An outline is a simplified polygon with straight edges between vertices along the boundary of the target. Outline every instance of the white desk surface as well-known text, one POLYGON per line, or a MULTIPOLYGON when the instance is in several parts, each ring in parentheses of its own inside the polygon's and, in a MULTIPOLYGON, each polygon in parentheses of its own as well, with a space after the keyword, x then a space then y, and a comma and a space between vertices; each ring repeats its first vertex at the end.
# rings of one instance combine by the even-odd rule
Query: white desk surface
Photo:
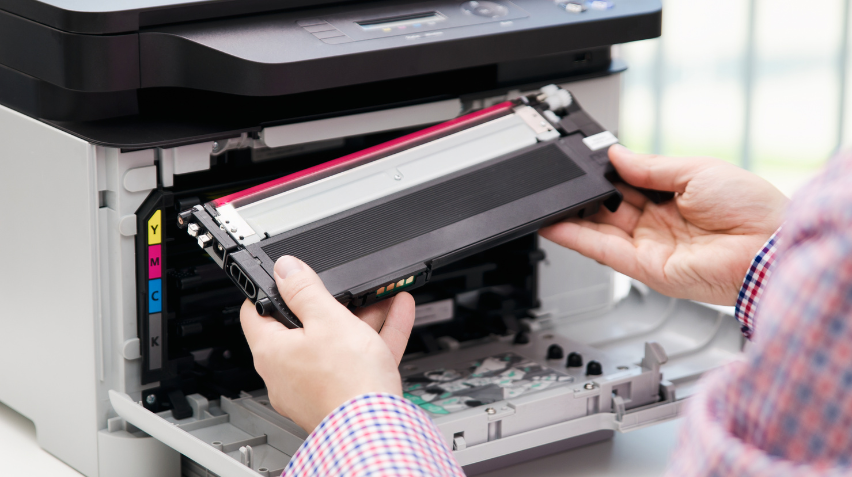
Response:
MULTIPOLYGON (((613 439, 568 451, 482 475, 486 477, 534 476, 539 477, 571 476, 602 477, 629 476, 633 477, 658 476, 662 475, 666 462, 674 447, 681 421, 676 420, 624 434, 616 434, 613 439)), ((35 440, 35 429, 33 423, 0 402, 0 476, 65 477, 77 477, 81 475, 39 447, 35 440)))

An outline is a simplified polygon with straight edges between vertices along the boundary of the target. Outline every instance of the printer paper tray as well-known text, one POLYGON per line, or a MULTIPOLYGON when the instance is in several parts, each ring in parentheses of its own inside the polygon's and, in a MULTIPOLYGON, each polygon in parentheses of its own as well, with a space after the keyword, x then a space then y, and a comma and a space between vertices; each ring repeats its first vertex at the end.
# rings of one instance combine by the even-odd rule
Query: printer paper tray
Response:
MULTIPOLYGON (((679 417, 686 397, 690 395, 702 374, 739 357, 743 341, 735 319, 728 314, 696 303, 668 298, 653 292, 640 293, 637 287, 613 309, 566 317, 540 315, 528 345, 513 345, 510 337, 494 338, 422 358, 406 359, 401 366, 403 377, 476 356, 480 358, 503 352, 517 353, 575 378, 568 384, 442 416, 432 416, 450 446, 455 444, 455 456, 468 472, 477 473, 489 469, 489 462, 524 460, 523 453, 543 445, 574 442, 569 447, 609 437, 614 431, 627 432, 679 417), (658 342, 667 352, 669 361, 660 368, 669 399, 630 408, 620 415, 608 404, 581 416, 566 418, 572 399, 615 389, 627 374, 648 373, 640 364, 646 342, 658 342), (599 360, 605 369, 602 376, 587 376, 576 368, 565 368, 564 360, 547 362, 542 354, 553 342, 582 351, 585 359, 599 360), (507 413, 523 413, 525 399, 535 404, 527 408, 536 411, 511 424, 507 413), (497 420, 503 420, 503 435, 495 434, 488 424, 497 420), (582 389, 586 382, 594 382, 597 387, 592 390, 582 389), (487 408, 495 408, 495 414, 487 414, 487 408)), ((154 414, 122 392, 110 391, 110 400, 114 409, 128 424, 161 441, 185 456, 184 464, 207 469, 221 477, 279 474, 306 436, 295 424, 275 413, 261 390, 232 400, 227 398, 210 402, 197 395, 188 396, 193 408, 193 417, 177 421, 169 411, 154 414), (243 463, 247 457, 244 447, 251 447, 251 470, 243 463)))

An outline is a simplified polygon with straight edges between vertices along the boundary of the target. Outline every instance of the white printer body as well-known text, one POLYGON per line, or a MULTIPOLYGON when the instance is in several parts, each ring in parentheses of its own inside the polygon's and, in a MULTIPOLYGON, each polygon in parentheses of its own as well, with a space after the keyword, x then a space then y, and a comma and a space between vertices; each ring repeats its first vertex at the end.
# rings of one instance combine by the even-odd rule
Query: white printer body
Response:
MULTIPOLYGON (((648 32, 630 23, 607 26, 607 15, 659 17, 659 3, 625 0, 599 12, 581 2, 542 2, 567 25, 586 14, 593 20, 562 30, 537 25, 528 41, 545 45, 523 57, 491 58, 478 63, 465 57, 446 58, 446 73, 427 48, 404 49, 419 40, 469 49, 521 38, 516 28, 538 12, 523 2, 481 2, 492 10, 470 17, 470 5, 349 4, 328 9, 264 12, 263 2, 244 2, 251 11, 180 8, 165 11, 177 16, 157 27, 157 10, 126 10, 106 16, 70 14, 73 1, 55 1, 40 13, 0 3, 0 20, 22 25, 17 38, 41 22, 82 44, 134 35, 142 69, 128 87, 122 74, 106 74, 105 83, 77 67, 99 68, 88 55, 60 76, 0 50, 0 89, 14 90, 14 97, 0 93, 0 197, 5 204, 3 246, 8 251, 0 281, 4 306, 0 319, 0 401, 34 421, 39 445, 86 476, 254 476, 279 474, 307 434, 270 407, 238 328, 239 297, 196 249, 190 250, 174 230, 177 210, 384 140, 525 94, 554 81, 569 91, 602 126, 617 134, 623 64, 610 56, 610 44, 654 36, 654 20, 648 32), (221 84, 238 75, 234 46, 217 42, 204 32, 244 28, 262 42, 276 21, 286 22, 293 34, 324 48, 356 46, 362 50, 328 53, 346 79, 310 77, 319 61, 283 60, 249 48, 244 76, 231 91, 221 84), (355 64, 355 58, 379 63, 403 54, 406 71, 372 77, 355 64), (201 64, 186 72, 168 60, 155 69, 157 45, 172 52, 184 49, 201 64), (587 25, 618 30, 587 45, 572 32, 587 25), (408 28, 392 38, 373 39, 375 28, 408 28), (270 114, 290 106, 293 113, 278 122, 270 114), (152 276, 151 246, 157 246, 157 278, 152 276), (202 58, 205 52, 226 52, 221 61, 202 58), (370 41, 399 42, 367 51, 370 41), (163 302, 161 313, 151 313, 151 300, 163 302), (304 70, 275 70, 288 61, 304 70), (437 23, 418 33, 408 33, 428 21, 437 23), (276 75, 296 78, 279 86, 276 75), (138 25, 124 25, 130 18, 145 19, 138 25), (218 111, 226 120, 206 121, 218 111)), ((467 473, 478 473, 676 418, 700 375, 738 357, 744 342, 729 311, 659 295, 599 264, 531 235, 468 259, 440 276, 432 287, 416 295, 418 317, 412 342, 400 368, 409 398, 425 400, 416 383, 421 377, 501 360, 539 364, 553 371, 552 377, 528 382, 497 402, 453 408, 432 416, 467 473), (581 355, 582 366, 569 366, 550 352, 553 346, 581 355), (601 373, 587 373, 590 360, 601 364, 601 373), (516 341, 519 330, 529 339, 516 341)))

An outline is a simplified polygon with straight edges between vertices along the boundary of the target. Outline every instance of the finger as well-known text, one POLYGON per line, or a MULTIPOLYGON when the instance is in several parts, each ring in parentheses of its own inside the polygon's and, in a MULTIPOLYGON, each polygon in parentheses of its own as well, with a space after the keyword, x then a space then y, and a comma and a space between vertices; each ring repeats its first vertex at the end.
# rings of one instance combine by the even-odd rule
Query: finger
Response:
POLYGON ((632 237, 624 231, 616 227, 609 224, 602 224, 593 222, 587 219, 572 218, 560 223, 541 229, 541 231, 546 231, 541 235, 550 240, 552 240, 545 235, 552 232, 549 229, 555 228, 561 224, 568 223, 579 225, 584 228, 588 228, 601 233, 615 236, 632 243, 632 237))
POLYGON ((385 321, 393 299, 386 299, 372 305, 357 310, 353 313, 363 321, 372 327, 376 332, 380 331, 385 321))
POLYGON ((346 309, 328 292, 320 278, 308 265, 292 256, 285 256, 278 259, 274 267, 274 277, 280 294, 289 308, 302 322, 305 327, 318 320, 331 320, 350 315, 346 309))
POLYGON ((608 224, 597 224, 586 221, 567 221, 542 229, 540 232, 543 237, 565 247, 576 251, 585 256, 611 267, 617 271, 636 279, 642 280, 637 251, 630 238, 624 231, 608 224))
POLYGON ((414 322, 415 314, 414 308, 415 304, 413 297, 406 292, 401 292, 392 299, 384 325, 381 329, 380 335, 392 353, 398 365, 401 360, 409 339, 414 322))
POLYGON ((615 212, 611 212, 603 207, 597 214, 589 218, 590 221, 595 223, 611 225, 623 231, 632 237, 632 234, 641 216, 642 212, 631 204, 624 202, 615 212))
POLYGON ((249 300, 245 300, 240 309, 240 320, 243 331, 250 348, 255 348, 262 339, 267 338, 271 335, 289 331, 285 326, 273 318, 259 315, 254 305, 249 300))
POLYGON ((704 158, 675 158, 656 155, 637 154, 620 145, 613 145, 608 151, 610 160, 623 180, 632 186, 656 190, 682 193, 694 175, 705 168, 711 160, 704 158))
POLYGON ((643 210, 649 201, 647 197, 637 190, 629 185, 620 182, 615 184, 615 187, 623 194, 623 203, 627 203, 635 207, 640 210, 643 210))

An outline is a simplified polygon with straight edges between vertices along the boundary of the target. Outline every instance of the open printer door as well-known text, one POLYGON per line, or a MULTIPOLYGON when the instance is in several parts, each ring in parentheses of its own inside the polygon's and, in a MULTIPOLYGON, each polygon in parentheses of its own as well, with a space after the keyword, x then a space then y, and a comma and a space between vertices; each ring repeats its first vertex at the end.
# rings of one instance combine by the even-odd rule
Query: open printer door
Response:
MULTIPOLYGON (((570 378, 564 384, 456 412, 448 405, 443 406, 450 411, 431 414, 458 461, 470 476, 533 458, 612 437, 614 432, 627 432, 678 418, 700 375, 739 357, 742 340, 735 320, 730 314, 704 305, 665 297, 636 284, 625 298, 607 312, 588 312, 549 322, 545 315, 529 334, 529 343, 514 343, 512 338, 495 339, 428 357, 403 361, 401 370, 410 393, 410 377, 436 368, 449 369, 441 364, 470 361, 475 357, 515 355, 540 362, 556 373, 570 378), (602 365, 601 375, 588 376, 584 368, 566 368, 564 359, 547 360, 549 348, 555 344, 565 350, 581 354, 585 362, 594 361, 602 365), (571 339, 581 337, 584 342, 571 339)), ((205 469, 220 476, 278 476, 308 435, 290 420, 274 412, 263 390, 236 398, 210 401, 199 395, 187 396, 193 416, 178 421, 171 411, 153 413, 124 393, 109 391, 109 401, 129 432, 152 436, 182 454, 183 475, 204 475, 205 469)), ((576 265, 589 267, 589 263, 575 261, 576 265)))
POLYGON ((223 399, 216 405, 210 403, 200 395, 192 395, 188 397, 193 407, 193 418, 176 421, 171 415, 171 411, 155 414, 134 401, 126 394, 110 390, 109 395, 110 401, 117 414, 129 423, 182 454, 188 462, 182 464, 185 469, 195 464, 219 476, 250 477, 280 475, 293 454, 306 437, 306 433, 291 421, 277 414, 265 399, 256 399, 249 395, 236 400, 223 399))

